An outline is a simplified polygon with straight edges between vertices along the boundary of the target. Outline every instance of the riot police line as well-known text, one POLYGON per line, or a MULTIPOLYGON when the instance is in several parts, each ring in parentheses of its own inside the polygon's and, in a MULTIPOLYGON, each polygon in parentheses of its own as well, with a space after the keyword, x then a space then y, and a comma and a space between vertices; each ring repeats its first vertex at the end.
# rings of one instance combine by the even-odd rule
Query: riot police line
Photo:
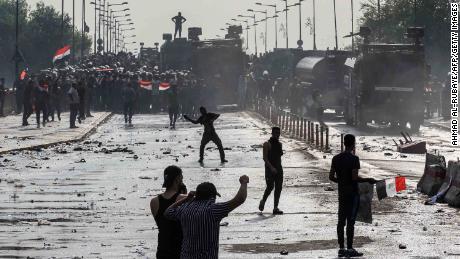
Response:
POLYGON ((217 104, 210 97, 215 89, 205 83, 203 79, 197 78, 192 72, 185 70, 171 70, 160 72, 158 67, 149 67, 141 64, 136 57, 128 53, 120 53, 116 55, 108 53, 89 56, 77 64, 73 65, 66 64, 36 72, 24 70, 21 74, 21 78, 15 82, 15 90, 4 90, 6 114, 24 114, 23 126, 28 126, 30 118, 36 117, 37 126, 45 124, 50 121, 59 120, 61 112, 68 111, 72 102, 70 92, 73 85, 78 95, 78 120, 81 121, 90 116, 92 111, 105 111, 117 113, 125 113, 123 103, 129 98, 134 98, 134 113, 149 113, 166 112, 171 101, 172 89, 177 87, 176 96, 179 107, 179 114, 197 114, 200 106, 205 105, 212 108, 217 104), (134 96, 127 98, 125 88, 130 88, 134 90, 134 96))

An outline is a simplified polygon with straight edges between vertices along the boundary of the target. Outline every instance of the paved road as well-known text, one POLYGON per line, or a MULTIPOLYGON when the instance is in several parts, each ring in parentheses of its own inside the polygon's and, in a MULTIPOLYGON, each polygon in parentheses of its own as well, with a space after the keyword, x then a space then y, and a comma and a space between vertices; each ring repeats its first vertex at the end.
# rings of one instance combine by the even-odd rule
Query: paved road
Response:
POLYGON ((0 143, 0 154, 20 149, 25 149, 33 147, 68 141, 80 140, 85 136, 93 129, 107 118, 111 114, 106 112, 93 112, 94 117, 90 117, 83 121, 82 124, 78 124, 79 129, 69 129, 69 113, 62 113, 61 120, 47 123, 45 127, 37 128, 35 121, 35 113, 29 119, 30 126, 22 127, 22 115, 12 115, 5 117, 0 117, 0 139, 2 140, 0 143))
MULTIPOLYGON (((263 191, 264 184, 261 145, 269 136, 269 126, 243 113, 226 113, 217 121, 216 127, 222 138, 229 162, 222 167, 215 146, 206 151, 204 168, 197 163, 201 127, 180 122, 174 132, 164 127, 168 124, 166 115, 135 116, 134 128, 125 128, 121 115, 115 115, 84 142, 60 145, 40 151, 25 151, 1 156, 0 195, 1 206, 0 221, 0 258, 44 257, 89 258, 153 258, 155 254, 157 229, 149 210, 149 199, 161 191, 162 170, 168 165, 176 164, 184 168, 184 180, 190 190, 203 181, 213 181, 225 200, 230 199, 237 192, 239 175, 246 174, 250 177, 249 192, 247 202, 224 220, 228 225, 221 228, 221 258, 330 258, 336 256, 336 191, 325 191, 329 184, 327 177, 330 157, 316 159, 305 152, 306 147, 303 143, 283 138, 286 154, 284 158, 285 184, 280 205, 287 215, 273 217, 269 212, 273 200, 268 200, 266 214, 259 215, 256 208, 263 191), (280 256, 280 250, 289 250, 289 256, 280 256)), ((357 223, 357 247, 372 258, 435 257, 460 256, 460 222, 459 211, 442 205, 423 206, 423 198, 411 192, 380 202, 374 201, 374 224, 357 223), (400 244, 406 245, 408 249, 399 249, 400 244)))

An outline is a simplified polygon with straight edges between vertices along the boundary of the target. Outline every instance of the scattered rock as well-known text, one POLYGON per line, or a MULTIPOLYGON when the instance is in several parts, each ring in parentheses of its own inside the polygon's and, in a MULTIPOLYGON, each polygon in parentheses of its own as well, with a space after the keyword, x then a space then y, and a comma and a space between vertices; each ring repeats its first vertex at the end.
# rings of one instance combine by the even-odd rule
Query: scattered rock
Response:
POLYGON ((153 179, 151 177, 145 176, 141 176, 138 178, 143 179, 153 179))
POLYGON ((139 157, 136 155, 134 155, 133 158, 137 160, 139 157))
POLYGON ((407 246, 403 244, 399 244, 399 249, 406 249, 407 247, 407 246))
POLYGON ((124 197, 120 197, 119 200, 126 200, 126 198, 124 197))
POLYGON ((215 169, 211 169, 210 171, 221 171, 221 169, 217 168, 213 168, 215 169))
POLYGON ((23 188, 26 186, 24 184, 18 183, 13 186, 16 188, 23 188))
POLYGON ((49 221, 45 220, 41 220, 43 219, 37 221, 38 225, 38 226, 45 225, 51 225, 51 223, 49 221))
POLYGON ((221 221, 220 226, 227 226, 230 224, 227 222, 222 222, 221 221))
POLYGON ((334 191, 334 190, 331 186, 327 186, 323 189, 326 191, 334 191))
POLYGON ((423 228, 423 231, 427 231, 427 227, 425 225, 423 228))
POLYGON ((384 153, 385 156, 393 156, 393 154, 391 153, 384 153))
POLYGON ((286 250, 283 250, 279 253, 282 255, 287 255, 290 253, 286 250))
POLYGON ((83 151, 83 148, 81 147, 76 147, 72 150, 75 151, 83 151))
POLYGON ((172 153, 169 151, 165 151, 164 150, 163 154, 167 155, 172 153))
POLYGON ((86 160, 83 158, 78 161, 75 163, 86 163, 86 160))

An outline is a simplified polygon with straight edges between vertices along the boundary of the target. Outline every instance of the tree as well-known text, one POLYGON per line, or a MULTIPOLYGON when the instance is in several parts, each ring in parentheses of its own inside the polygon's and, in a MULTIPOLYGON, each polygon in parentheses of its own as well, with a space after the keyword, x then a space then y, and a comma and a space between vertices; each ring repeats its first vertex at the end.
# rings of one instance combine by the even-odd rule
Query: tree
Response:
MULTIPOLYGON (((52 66, 52 58, 56 50, 62 47, 61 32, 61 14, 52 6, 46 5, 42 2, 37 3, 35 9, 31 11, 25 0, 20 0, 20 24, 19 47, 24 57, 24 63, 20 66, 28 67, 33 73, 52 66)), ((15 33, 15 20, 16 0, 0 0, 0 57, 3 62, 0 62, 0 75, 4 76, 12 81, 14 73, 14 67, 12 59, 14 53, 15 33)), ((64 14, 64 43, 71 45, 72 41, 72 25, 70 15, 64 14)), ((81 33, 76 29, 76 45, 71 47, 76 54, 80 54, 81 46, 81 33)), ((91 46, 91 40, 85 35, 84 44, 85 50, 89 51, 91 46)))
POLYGON ((373 32, 373 40, 388 43, 401 43, 408 42, 408 39, 404 37, 407 27, 414 26, 424 27, 425 31, 424 44, 425 44, 427 61, 432 67, 432 72, 439 76, 446 76, 449 64, 450 42, 449 38, 450 32, 449 18, 450 16, 450 8, 449 1, 445 0, 381 0, 381 10, 379 19, 377 4, 377 0, 369 0, 361 5, 363 14, 361 21, 362 25, 370 27, 373 32), (416 17, 415 14, 414 2, 417 4, 416 9, 416 17))

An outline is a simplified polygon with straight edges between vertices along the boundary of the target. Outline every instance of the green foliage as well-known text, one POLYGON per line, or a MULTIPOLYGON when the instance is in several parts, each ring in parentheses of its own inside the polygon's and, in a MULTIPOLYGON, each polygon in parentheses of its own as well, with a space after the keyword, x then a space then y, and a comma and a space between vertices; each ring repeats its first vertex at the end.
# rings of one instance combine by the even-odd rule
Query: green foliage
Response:
MULTIPOLYGON (((19 29, 19 48, 22 53, 25 61, 20 65, 20 69, 27 67, 32 71, 37 71, 52 66, 52 58, 56 50, 60 48, 64 44, 72 45, 72 22, 70 17, 66 13, 64 16, 64 41, 61 40, 61 13, 56 10, 53 6, 48 6, 41 2, 37 4, 33 10, 27 5, 26 0, 20 0, 19 29)), ((0 75, 12 79, 14 74, 14 63, 12 59, 14 54, 15 36, 15 24, 16 0, 0 0, 0 61, 0 75)), ((77 57, 81 54, 81 33, 75 29, 76 44, 72 49, 77 57)), ((85 35, 84 46, 86 52, 90 50, 91 46, 91 40, 85 35)), ((76 24, 75 27, 80 27, 80 24, 76 24)), ((82 20, 77 18, 76 21, 82 20)))
POLYGON ((416 11, 417 15, 415 21, 415 15, 414 0, 381 0, 380 20, 378 13, 377 0, 369 0, 362 4, 361 8, 363 13, 361 20, 361 25, 370 27, 373 32, 374 40, 387 43, 398 43, 409 42, 404 36, 407 27, 414 26, 425 27, 425 33, 424 42, 426 49, 426 56, 429 63, 432 67, 432 72, 440 76, 446 76, 449 64, 450 40, 449 41, 450 29, 450 8, 448 0, 417 0, 417 6, 416 11))

